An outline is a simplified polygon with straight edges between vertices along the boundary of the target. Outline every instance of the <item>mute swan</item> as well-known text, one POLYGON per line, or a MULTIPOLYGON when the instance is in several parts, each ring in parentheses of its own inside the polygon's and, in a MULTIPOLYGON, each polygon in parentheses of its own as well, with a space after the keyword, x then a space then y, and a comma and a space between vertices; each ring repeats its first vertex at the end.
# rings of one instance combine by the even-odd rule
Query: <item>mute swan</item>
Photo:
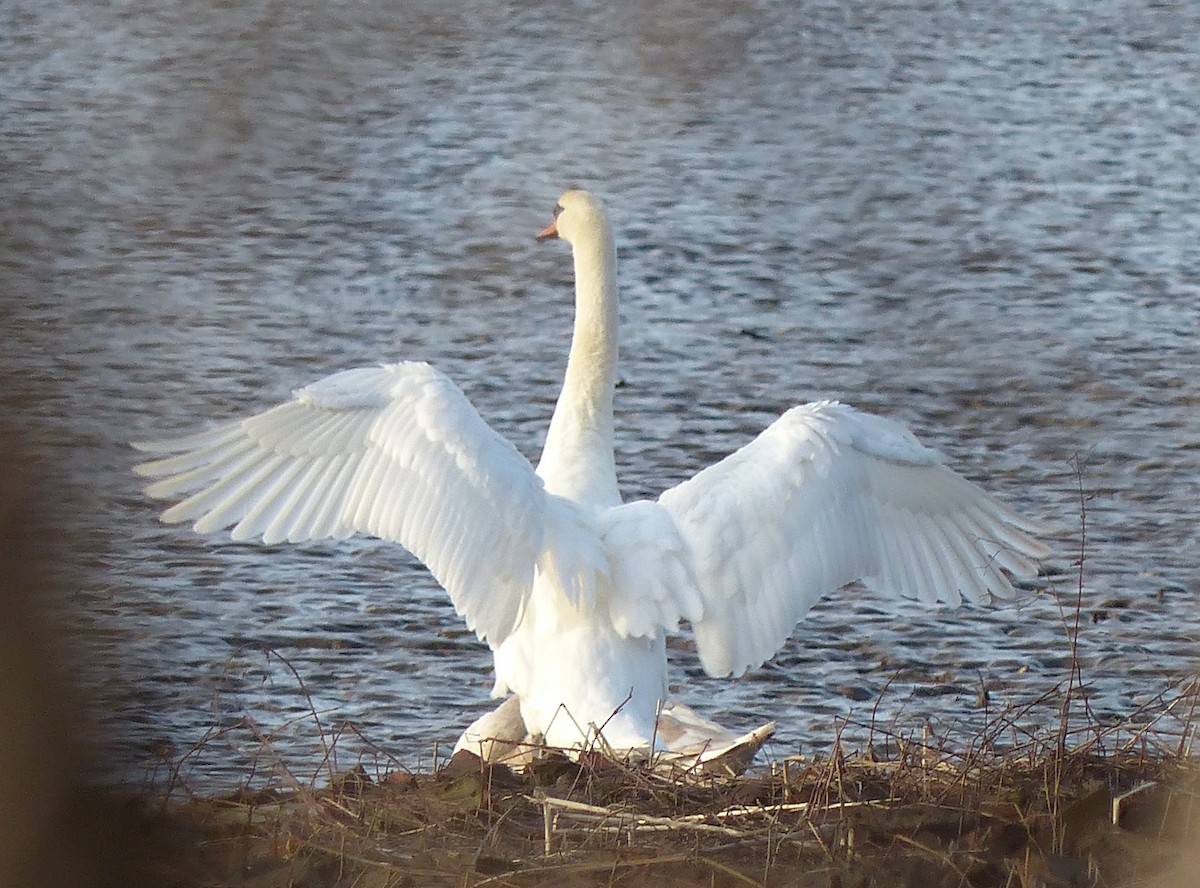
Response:
POLYGON ((616 750, 665 745, 655 723, 668 698, 664 633, 690 620, 702 666, 712 676, 738 676, 774 655, 815 600, 855 579, 888 594, 955 603, 1014 595, 1008 575, 1031 576, 1048 550, 1031 535, 1039 529, 943 465, 941 456, 895 422, 828 400, 791 408, 745 447, 651 501, 621 502, 614 465, 612 408, 618 340, 616 253, 602 202, 583 190, 562 195, 551 223, 536 239, 562 238, 573 248, 577 312, 565 378, 537 469, 487 425, 451 380, 425 363, 401 363, 343 371, 296 391, 294 399, 265 412, 178 440, 134 445, 158 456, 135 470, 158 480, 145 489, 154 498, 187 497, 161 514, 165 522, 192 521, 200 534, 231 527, 233 539, 273 543, 366 533, 402 544, 429 567, 469 626, 494 651, 494 697, 515 696, 477 724, 475 739, 500 717, 560 748, 602 739, 616 750))

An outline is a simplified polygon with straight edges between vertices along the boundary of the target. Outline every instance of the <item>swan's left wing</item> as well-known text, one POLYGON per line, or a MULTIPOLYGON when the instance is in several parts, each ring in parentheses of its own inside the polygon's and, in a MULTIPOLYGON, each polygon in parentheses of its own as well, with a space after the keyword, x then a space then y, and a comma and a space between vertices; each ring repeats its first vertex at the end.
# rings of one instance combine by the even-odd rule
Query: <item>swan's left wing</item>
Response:
POLYGON ((165 522, 193 521, 199 533, 231 527, 234 539, 273 542, 346 537, 358 531, 403 544, 431 569, 473 631, 497 646, 517 623, 537 569, 562 573, 564 587, 586 600, 592 595, 590 576, 578 565, 597 560, 570 504, 547 494, 529 462, 482 419, 455 384, 429 365, 416 362, 345 370, 297 391, 294 399, 258 415, 228 423, 186 439, 135 445, 160 457, 136 467, 139 474, 158 479, 146 489, 152 497, 181 500, 162 515, 165 522))
MULTIPOLYGON (((939 453, 921 445, 903 425, 825 400, 791 409, 742 449, 665 493, 659 499, 689 550, 690 569, 699 587, 702 615, 693 619, 699 654, 706 671, 716 676, 738 675, 774 655, 815 600, 851 581, 862 580, 882 592, 933 601, 981 601, 1015 594, 1007 573, 1032 576, 1048 550, 1031 535, 1041 528, 1021 517, 943 465, 939 453)), ((677 613, 697 612, 692 596, 684 596, 677 613)))

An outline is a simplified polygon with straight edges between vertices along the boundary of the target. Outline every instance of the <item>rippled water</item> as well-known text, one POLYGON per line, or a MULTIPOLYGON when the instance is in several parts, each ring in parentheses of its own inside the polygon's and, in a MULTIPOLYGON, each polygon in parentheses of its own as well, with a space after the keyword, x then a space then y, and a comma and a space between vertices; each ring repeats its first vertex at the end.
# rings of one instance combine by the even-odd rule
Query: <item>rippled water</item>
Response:
MULTIPOLYGON (((326 728, 348 722, 401 761, 415 765, 489 705, 490 660, 425 572, 396 548, 369 540, 262 549, 160 526, 131 473, 126 440, 167 434, 260 408, 332 370, 382 360, 429 359, 456 379, 490 422, 536 459, 564 363, 571 314, 567 251, 531 242, 564 186, 580 183, 604 196, 617 222, 624 303, 617 460, 627 498, 654 495, 744 442, 792 402, 831 395, 898 418, 1013 505, 1058 527, 1051 593, 995 610, 938 611, 845 591, 819 606, 773 663, 736 682, 704 678, 683 635, 672 653, 682 697, 733 727, 779 718, 775 755, 827 746, 835 719, 876 717, 901 729, 968 730, 980 720, 979 688, 990 687, 990 710, 1034 701, 1066 679, 1068 656, 1058 598, 1071 602, 1080 537, 1080 483, 1088 500, 1080 656, 1096 718, 1118 719, 1198 667, 1196 502, 1200 460, 1200 152, 1200 7, 1188 2, 788 2, 241 4, 204 3, 32 4, 0 4, 0 91, 2 403, 9 422, 67 494, 54 494, 67 527, 73 611, 97 666, 80 680, 115 739, 116 770, 132 776, 248 713, 293 761, 314 761, 310 698, 326 728)), ((236 779, 256 752, 254 739, 236 730, 192 757, 191 780, 204 786, 236 779)), ((1051 702, 1024 716, 1033 725, 1058 718, 1051 702)))

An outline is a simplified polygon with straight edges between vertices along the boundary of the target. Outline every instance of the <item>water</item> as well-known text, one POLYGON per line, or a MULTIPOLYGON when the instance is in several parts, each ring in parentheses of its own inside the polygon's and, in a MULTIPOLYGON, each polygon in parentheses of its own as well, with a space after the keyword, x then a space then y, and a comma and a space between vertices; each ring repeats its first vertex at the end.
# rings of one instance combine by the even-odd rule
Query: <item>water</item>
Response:
MULTIPOLYGON (((736 682, 704 678, 683 634, 671 651, 681 697, 733 727, 780 719, 775 755, 826 748, 837 720, 875 718, 903 730, 970 731, 985 715, 975 700, 987 684, 990 710, 1033 703, 1066 679, 1068 656, 1059 602, 1073 602, 1083 486, 1088 524, 1079 655, 1096 719, 1118 720, 1198 668, 1196 496, 1200 465, 1200 159, 1200 7, 1190 3, 779 2, 278 4, 169 3, 38 4, 0 3, 2 227, 3 412, 52 481, 50 506, 65 526, 72 629, 85 637, 93 665, 78 679, 113 741, 113 771, 134 779, 221 727, 232 728, 188 758, 188 778, 199 787, 225 785, 243 776, 258 747, 238 721, 249 714, 288 761, 309 767, 320 747, 309 701, 328 732, 349 724, 398 760, 416 766, 489 705, 490 661, 428 575, 397 548, 368 540, 262 549, 159 526, 130 469, 129 439, 163 436, 271 405, 297 387, 343 367, 402 359, 429 359, 459 382, 487 420, 535 459, 564 366, 571 313, 566 248, 532 243, 563 187, 582 184, 606 198, 618 229, 624 319, 617 458, 626 498, 654 495, 743 443, 791 403, 830 395, 903 420, 968 476, 1057 529, 1051 590, 1014 607, 946 612, 845 591, 820 604, 773 663, 736 682)), ((1053 701, 1022 716, 1034 725, 1057 719, 1053 701)), ((342 761, 366 747, 347 727, 342 761)))

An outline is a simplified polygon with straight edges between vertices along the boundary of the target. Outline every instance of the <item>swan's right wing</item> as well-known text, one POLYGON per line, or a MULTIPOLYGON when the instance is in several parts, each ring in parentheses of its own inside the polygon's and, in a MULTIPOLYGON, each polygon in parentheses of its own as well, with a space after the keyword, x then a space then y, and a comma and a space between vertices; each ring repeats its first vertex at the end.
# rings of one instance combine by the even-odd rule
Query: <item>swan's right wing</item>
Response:
POLYGON ((1007 574, 1032 575, 1048 550, 1031 535, 1040 529, 943 465, 939 453, 921 445, 903 425, 832 402, 819 402, 792 408, 744 448, 661 495, 658 503, 670 515, 689 553, 687 561, 700 595, 685 591, 662 597, 675 609, 663 612, 692 619, 702 663, 710 675, 738 675, 774 655, 815 600, 859 578, 884 593, 954 603, 1015 594, 1007 574))
POLYGON ((549 539, 564 536, 579 549, 581 545, 562 529, 572 524, 569 504, 547 494, 529 462, 481 418, 463 394, 447 377, 423 362, 345 370, 298 391, 294 399, 265 412, 178 440, 134 445, 161 457, 135 467, 140 474, 159 479, 146 488, 151 497, 172 499, 191 493, 161 515, 165 522, 194 521, 200 533, 231 527, 234 540, 295 541, 364 533, 403 544, 429 567, 474 632, 497 646, 517 623, 537 567, 576 574, 575 555, 544 551, 549 539))

